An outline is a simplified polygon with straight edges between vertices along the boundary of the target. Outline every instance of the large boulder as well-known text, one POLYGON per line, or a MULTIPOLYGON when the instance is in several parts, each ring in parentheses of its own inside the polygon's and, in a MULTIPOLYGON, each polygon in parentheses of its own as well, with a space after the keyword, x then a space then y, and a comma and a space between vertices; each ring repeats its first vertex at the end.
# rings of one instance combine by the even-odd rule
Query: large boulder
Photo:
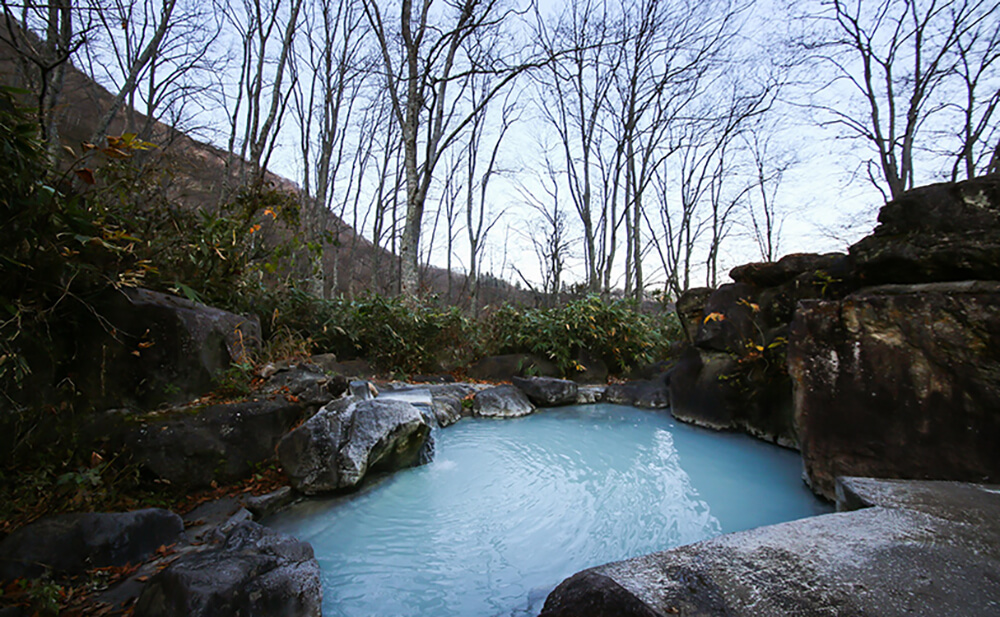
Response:
POLYGON ((924 283, 928 282, 995 279, 1000 271, 1000 175, 994 174, 956 183, 941 183, 910 190, 880 209, 879 224, 873 233, 852 246, 850 250, 859 278, 867 285, 890 283, 924 283))
POLYGON ((610 403, 628 405, 644 408, 657 409, 662 409, 670 406, 670 373, 663 373, 655 378, 646 380, 634 380, 618 384, 608 385, 603 394, 603 401, 610 403))
POLYGON ((159 546, 176 543, 185 529, 180 517, 166 510, 152 508, 123 513, 91 513, 58 515, 42 519, 19 529, 0 542, 0 581, 11 581, 18 578, 36 578, 48 570, 58 574, 77 575, 93 568, 136 564, 148 558, 159 546))
POLYGON ((192 617, 317 617, 321 614, 322 592, 319 566, 309 545, 291 537, 250 522, 243 522, 233 528, 222 545, 199 552, 185 554, 150 580, 135 606, 135 617, 170 617, 181 615, 192 617))
POLYGON ((756 288, 743 283, 731 283, 719 287, 708 299, 704 308, 704 317, 694 336, 694 345, 700 349, 723 352, 737 353, 749 344, 758 341, 759 325, 755 319, 756 311, 756 288))
POLYGON ((845 291, 845 256, 837 254, 822 255, 795 255, 774 264, 751 264, 735 270, 733 276, 743 281, 722 286, 708 297, 690 347, 682 353, 673 371, 669 390, 671 413, 679 420, 717 429, 737 429, 793 448, 797 442, 792 415, 792 393, 785 362, 789 325, 797 303, 805 299, 837 296, 845 291), (762 287, 757 283, 778 283, 774 286, 762 287))
POLYGON ((569 380, 544 377, 513 377, 512 383, 523 392, 534 405, 542 407, 547 407, 572 404, 576 402, 579 386, 574 382, 569 380))
POLYGON ((836 476, 847 475, 1000 482, 1000 408, 1000 282, 964 282, 864 289, 838 302, 803 302, 793 323, 788 365, 795 391, 795 416, 807 480, 818 493, 832 497, 836 476))
POLYGON ((297 400, 293 402, 284 396, 260 397, 240 402, 182 408, 130 418, 124 440, 125 445, 135 460, 158 477, 178 488, 193 489, 209 487, 212 482, 228 483, 249 476, 260 463, 273 459, 276 446, 280 439, 310 412, 310 408, 297 400))
POLYGON ((512 385, 502 385, 477 392, 473 400, 473 412, 476 417, 511 418, 524 416, 533 413, 536 408, 520 389, 512 385))
POLYGON ((260 324, 255 317, 245 317, 175 296, 136 288, 125 288, 96 303, 95 310, 101 314, 106 329, 97 328, 83 334, 79 345, 88 348, 69 368, 70 377, 87 403, 98 409, 119 406, 149 409, 165 403, 174 404, 189 401, 213 389, 217 378, 233 364, 247 361, 248 355, 260 347, 260 324))
POLYGON ((349 398, 335 401, 323 408, 307 421, 284 437, 277 445, 279 461, 296 489, 306 494, 315 494, 358 486, 368 473, 375 471, 390 471, 426 462, 427 450, 432 447, 431 426, 426 415, 413 405, 402 401, 360 400, 349 398))
POLYGON ((667 615, 750 617, 783 617, 787 615, 849 615, 859 617, 891 617, 909 615, 969 616, 995 614, 1000 602, 1000 546, 1000 492, 994 487, 948 483, 887 482, 868 480, 851 482, 841 493, 849 496, 842 507, 862 506, 866 509, 809 518, 733 534, 670 550, 589 569, 564 581, 548 596, 540 617, 649 617, 667 615))

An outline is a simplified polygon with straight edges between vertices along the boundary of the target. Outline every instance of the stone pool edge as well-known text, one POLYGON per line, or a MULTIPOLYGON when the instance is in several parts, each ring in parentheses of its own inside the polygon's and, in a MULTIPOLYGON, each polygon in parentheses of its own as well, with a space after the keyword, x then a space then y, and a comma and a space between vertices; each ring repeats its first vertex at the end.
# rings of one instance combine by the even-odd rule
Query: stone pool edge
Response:
POLYGON ((735 533, 657 553, 586 569, 565 580, 548 596, 540 617, 647 617, 669 615, 777 616, 782 615, 995 615, 1000 609, 1000 586, 994 584, 1000 576, 1000 485, 982 485, 945 481, 916 481, 842 477, 837 479, 837 512, 735 533))

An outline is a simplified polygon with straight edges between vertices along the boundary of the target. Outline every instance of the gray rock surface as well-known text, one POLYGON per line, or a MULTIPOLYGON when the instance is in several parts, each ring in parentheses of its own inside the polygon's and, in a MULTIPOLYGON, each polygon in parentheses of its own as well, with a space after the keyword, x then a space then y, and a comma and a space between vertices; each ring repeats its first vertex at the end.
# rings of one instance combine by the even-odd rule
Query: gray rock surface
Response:
POLYGON ((151 579, 139 598, 134 613, 136 617, 171 617, 182 615, 193 617, 318 617, 321 613, 322 592, 319 566, 309 545, 249 521, 234 526, 222 545, 205 550, 186 554, 151 579))
POLYGON ((191 400, 213 389, 216 377, 236 362, 242 362, 261 344, 260 324, 255 317, 245 317, 175 296, 138 288, 125 288, 99 301, 96 308, 106 321, 106 327, 83 333, 84 339, 77 342, 80 349, 88 349, 72 367, 73 380, 84 399, 98 409, 121 406, 149 409, 165 403, 176 404, 191 400))
POLYGON ((513 377, 512 383, 523 392, 533 404, 542 407, 547 407, 571 404, 576 402, 579 386, 574 382, 569 380, 545 377, 513 377))
POLYGON ((261 397, 247 401, 173 410, 134 418, 127 426, 124 444, 135 460, 158 477, 171 483, 174 487, 192 489, 209 487, 213 481, 230 482, 249 476, 257 465, 274 457, 274 448, 281 438, 313 409, 297 401, 292 403, 286 396, 272 396, 271 398, 261 397))
POLYGON ((730 276, 736 283, 744 283, 760 287, 775 287, 792 281, 804 273, 836 269, 845 256, 840 253, 814 254, 805 253, 788 254, 775 262, 765 262, 751 263, 735 267, 730 272, 730 276))
POLYGON ((166 510, 152 508, 123 513, 93 513, 57 515, 43 519, 19 529, 0 542, 0 581, 37 577, 47 570, 60 574, 81 574, 88 569, 137 563, 149 557, 159 546, 172 544, 179 539, 185 527, 180 517, 166 510))
POLYGON ((670 406, 670 389, 666 375, 662 375, 658 378, 651 380, 634 380, 619 384, 610 384, 604 391, 603 400, 606 402, 653 409, 662 409, 670 406))
POLYGON ((307 494, 314 494, 357 486, 369 471, 388 471, 420 464, 427 448, 431 446, 431 425, 424 413, 414 406, 402 401, 358 400, 351 398, 333 401, 281 440, 277 447, 279 460, 297 490, 307 494))
POLYGON ((260 519, 276 512, 291 503, 295 498, 294 492, 290 486, 283 486, 269 493, 257 496, 249 496, 244 499, 244 506, 254 515, 255 519, 260 519))
POLYGON ((536 408, 522 391, 513 385, 503 385, 480 391, 476 394, 473 401, 473 412, 476 417, 511 418, 524 416, 533 413, 536 408))
POLYGON ((201 504, 183 516, 185 530, 184 539, 190 544, 205 543, 217 543, 223 541, 230 531, 238 525, 253 520, 253 514, 244 505, 243 500, 232 497, 222 497, 222 498, 201 504))
POLYGON ((864 476, 990 482, 1000 481, 1000 409, 1000 356, 996 353, 1000 334, 1000 283, 984 281, 864 288, 839 301, 802 302, 795 316, 788 352, 788 367, 794 387, 794 414, 807 480, 815 491, 832 498, 837 476, 864 476))
POLYGON ((349 385, 345 377, 328 375, 318 367, 302 364, 278 370, 269 378, 262 388, 262 392, 269 394, 280 394, 296 398, 300 404, 317 408, 342 395, 348 390, 349 385))
POLYGON ((381 401, 396 401, 410 404, 419 409, 432 427, 440 427, 431 391, 428 387, 407 385, 384 390, 376 397, 381 401))
POLYGON ((358 400, 368 400, 378 396, 379 392, 375 385, 366 380, 357 379, 349 381, 349 394, 358 400))
POLYGON ((991 174, 956 183, 939 183, 912 189, 883 206, 879 213, 879 226, 872 232, 849 249, 859 277, 867 285, 890 283, 926 283, 930 282, 995 279, 1000 268, 1000 174, 991 174))
POLYGON ((592 404, 602 400, 604 396, 607 386, 601 385, 589 385, 587 386, 581 386, 578 390, 576 404, 592 404))
POLYGON ((472 415, 472 406, 464 401, 486 386, 466 383, 451 383, 431 386, 429 388, 432 398, 432 407, 439 426, 444 427, 450 426, 461 419, 472 415))
POLYGON ((541 617, 644 616, 678 614, 692 616, 762 617, 794 615, 879 616, 928 615, 962 617, 1000 614, 1000 487, 946 482, 888 481, 852 478, 843 480, 841 508, 863 509, 820 516, 728 535, 676 549, 593 568, 568 578, 548 596, 541 617))

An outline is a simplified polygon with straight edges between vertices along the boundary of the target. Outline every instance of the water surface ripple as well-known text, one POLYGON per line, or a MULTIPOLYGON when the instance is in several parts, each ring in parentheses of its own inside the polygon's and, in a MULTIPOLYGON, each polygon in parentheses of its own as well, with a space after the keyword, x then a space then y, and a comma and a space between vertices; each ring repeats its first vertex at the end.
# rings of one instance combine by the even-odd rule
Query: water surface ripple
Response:
POLYGON ((697 541, 725 533, 831 511, 803 487, 798 454, 739 435, 709 432, 675 422, 667 413, 603 404, 544 410, 524 418, 509 420, 465 420, 436 434, 436 459, 428 465, 389 475, 353 496, 305 502, 265 522, 312 544, 322 569, 326 617, 536 615, 549 591, 564 578, 587 567, 697 541))

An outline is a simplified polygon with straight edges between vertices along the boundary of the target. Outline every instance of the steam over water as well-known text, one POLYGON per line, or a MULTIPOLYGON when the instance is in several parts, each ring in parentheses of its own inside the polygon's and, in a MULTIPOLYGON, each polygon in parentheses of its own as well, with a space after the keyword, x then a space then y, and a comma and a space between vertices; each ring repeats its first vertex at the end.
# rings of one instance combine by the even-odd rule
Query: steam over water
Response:
POLYGON ((706 539, 721 534, 828 512, 830 507, 818 501, 802 484, 798 454, 739 435, 709 432, 675 422, 667 413, 605 404, 544 410, 524 418, 508 420, 466 420, 436 433, 436 460, 425 466, 396 473, 351 496, 304 503, 266 522, 313 545, 323 573, 324 613, 327 617, 537 615, 548 592, 563 579, 584 568, 706 539))

